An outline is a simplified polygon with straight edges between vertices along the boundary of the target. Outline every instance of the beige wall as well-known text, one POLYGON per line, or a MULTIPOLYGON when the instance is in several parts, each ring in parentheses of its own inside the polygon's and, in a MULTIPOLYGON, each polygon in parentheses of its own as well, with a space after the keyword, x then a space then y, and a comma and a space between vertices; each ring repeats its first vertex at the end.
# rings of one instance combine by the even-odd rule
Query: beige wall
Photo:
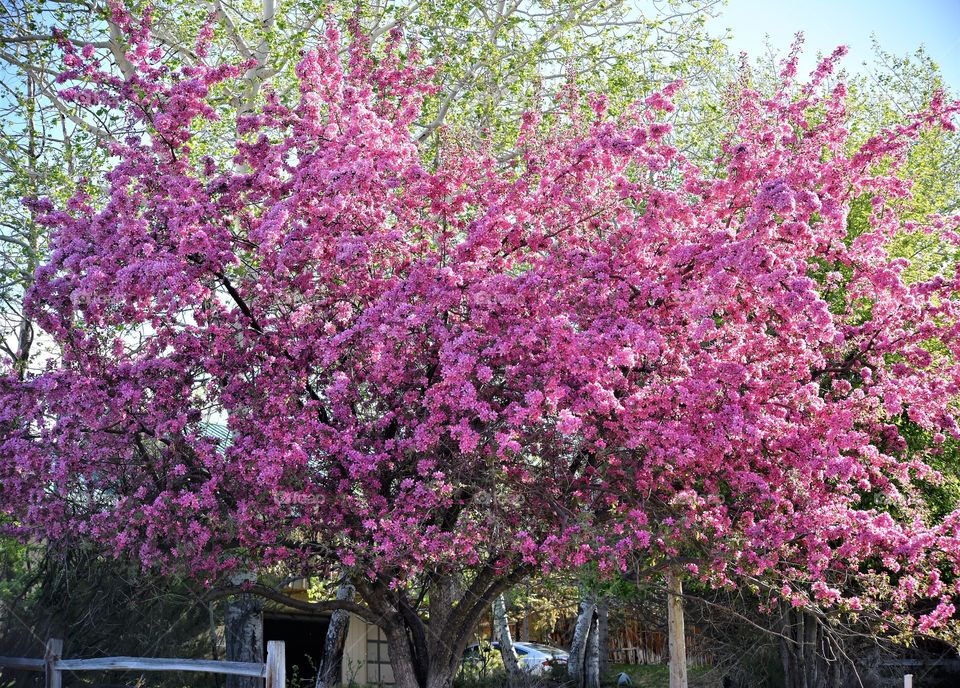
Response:
POLYGON ((383 685, 388 686, 394 683, 392 671, 389 662, 385 638, 381 630, 376 626, 368 623, 361 618, 351 614, 345 644, 341 678, 343 686, 383 685))

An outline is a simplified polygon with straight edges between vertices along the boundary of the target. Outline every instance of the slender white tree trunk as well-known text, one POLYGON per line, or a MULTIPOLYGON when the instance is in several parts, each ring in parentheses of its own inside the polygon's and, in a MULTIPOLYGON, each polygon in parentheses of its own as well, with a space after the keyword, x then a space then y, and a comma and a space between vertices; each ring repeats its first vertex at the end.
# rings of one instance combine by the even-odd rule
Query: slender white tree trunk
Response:
MULTIPOLYGON (((241 594, 233 597, 228 601, 225 616, 226 657, 228 661, 235 661, 256 663, 263 662, 263 645, 262 600, 258 597, 248 594, 241 594)), ((241 676, 227 675, 226 680, 226 688, 262 688, 263 679, 241 676)))
POLYGON ((584 688, 591 682, 586 672, 598 664, 590 659, 590 635, 597 635, 596 622, 596 599, 591 595, 585 595, 581 603, 581 607, 575 628, 568 661, 568 673, 577 688, 584 688))
POLYGON ((688 688, 684 622, 682 592, 682 579, 675 571, 669 571, 666 576, 667 590, 669 661, 669 688, 688 688))
POLYGON ((600 688, 600 666, 599 649, 600 645, 599 640, 599 620, 598 615, 594 613, 590 626, 590 632, 588 636, 584 668, 584 688, 600 688))
POLYGON ((495 636, 500 646, 500 651, 507 674, 509 685, 518 685, 522 682, 523 676, 513 646, 506 610, 504 597, 501 593, 492 603, 492 612, 495 636))
MULTIPOLYGON (((344 610, 333 611, 325 639, 322 659, 315 683, 315 688, 339 688, 341 681, 343 653, 349 625, 350 613, 344 610)), ((348 582, 343 582, 337 587, 336 600, 351 600, 354 595, 354 587, 348 582)))

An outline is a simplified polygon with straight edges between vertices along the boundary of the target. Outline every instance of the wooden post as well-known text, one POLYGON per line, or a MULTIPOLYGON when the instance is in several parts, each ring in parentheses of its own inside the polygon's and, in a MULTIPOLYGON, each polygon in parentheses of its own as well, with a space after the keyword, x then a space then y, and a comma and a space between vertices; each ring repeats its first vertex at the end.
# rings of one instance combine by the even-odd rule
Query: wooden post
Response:
POLYGON ((265 682, 266 688, 285 688, 286 679, 285 674, 285 646, 284 641, 267 641, 267 650, 266 675, 265 682))
POLYGON ((676 572, 671 570, 666 575, 667 586, 669 669, 669 688, 688 688, 682 590, 682 579, 676 572))
POLYGON ((54 664, 62 658, 63 640, 51 638, 47 640, 44 657, 45 688, 62 688, 62 679, 60 670, 55 668, 54 664))
POLYGON ((913 688, 913 674, 904 674, 904 688, 913 688))

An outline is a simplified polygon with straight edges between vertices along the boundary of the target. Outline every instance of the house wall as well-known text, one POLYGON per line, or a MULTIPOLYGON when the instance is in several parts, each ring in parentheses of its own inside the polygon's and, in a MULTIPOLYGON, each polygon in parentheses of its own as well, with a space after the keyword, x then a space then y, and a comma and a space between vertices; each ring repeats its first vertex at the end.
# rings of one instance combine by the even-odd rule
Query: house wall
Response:
POLYGON ((386 639, 380 628, 351 613, 344 649, 341 680, 343 686, 390 686, 394 684, 394 678, 387 651, 386 639))

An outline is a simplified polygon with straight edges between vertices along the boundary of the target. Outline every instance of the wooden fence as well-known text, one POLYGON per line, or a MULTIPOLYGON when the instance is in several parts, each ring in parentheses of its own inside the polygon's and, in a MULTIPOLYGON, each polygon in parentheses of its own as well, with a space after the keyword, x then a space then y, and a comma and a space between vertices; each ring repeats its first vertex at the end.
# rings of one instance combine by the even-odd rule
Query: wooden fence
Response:
POLYGON ((285 688, 285 646, 283 641, 268 641, 266 663, 159 658, 125 657, 110 657, 86 659, 62 659, 63 640, 59 639, 48 639, 44 658, 0 657, 0 668, 45 672, 45 688, 62 688, 62 672, 91 671, 177 671, 212 673, 244 676, 265 679, 265 688, 285 688))
MULTIPOLYGON (((666 634, 658 630, 650 630, 634 620, 618 624, 618 628, 610 633, 608 641, 609 657, 612 662, 637 665, 663 664, 667 662, 668 652, 666 634)), ((712 666, 714 658, 704 644, 704 637, 695 626, 688 626, 686 630, 687 663, 694 666, 712 666)))

